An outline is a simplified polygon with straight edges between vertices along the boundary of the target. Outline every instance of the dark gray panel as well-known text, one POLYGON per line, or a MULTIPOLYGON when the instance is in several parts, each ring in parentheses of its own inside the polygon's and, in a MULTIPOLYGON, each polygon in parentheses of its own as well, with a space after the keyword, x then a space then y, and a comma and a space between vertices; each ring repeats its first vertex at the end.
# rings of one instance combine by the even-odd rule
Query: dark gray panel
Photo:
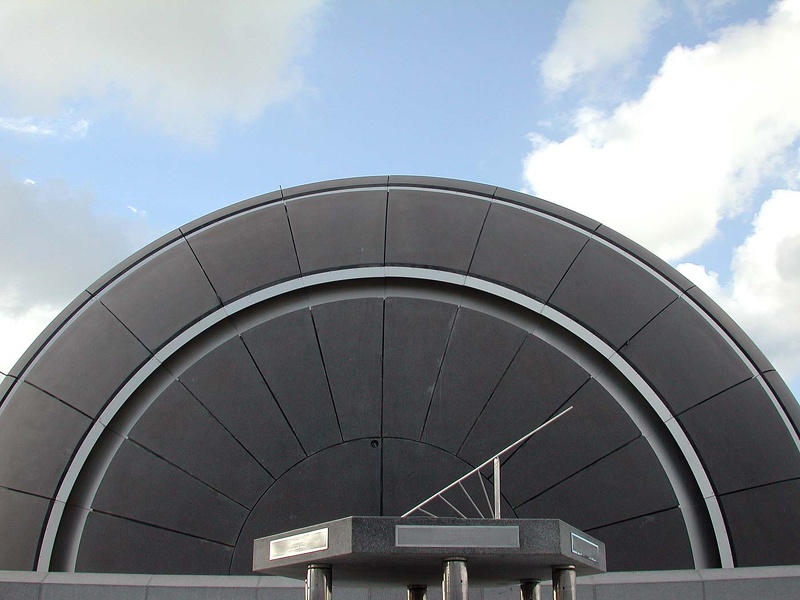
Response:
POLYGON ((75 320, 62 330, 45 353, 26 375, 27 380, 89 415, 96 415, 137 368, 149 357, 149 353, 135 337, 99 302, 93 300, 75 320))
POLYGON ((386 207, 386 190, 369 190, 357 192, 342 192, 338 194, 296 199, 286 204, 300 266, 303 273, 354 266, 378 265, 383 263, 386 207))
POLYGON ((709 323, 682 299, 678 299, 657 316, 622 348, 621 352, 648 381, 669 406, 673 413, 677 414, 726 389, 751 377, 751 372, 728 344, 709 323))
POLYGON ((597 234, 617 246, 641 260, 650 266, 657 272, 673 283, 679 288, 684 291, 694 286, 692 282, 662 259, 657 256, 653 253, 625 236, 604 225, 600 225, 596 230, 597 234))
POLYGON ((175 335, 219 306, 219 301, 185 240, 181 240, 126 274, 100 296, 103 303, 151 350, 156 350, 175 335))
POLYGON ((294 467, 284 475, 267 491, 254 509, 245 524, 236 547, 231 570, 231 574, 252 574, 252 558, 253 542, 255 538, 352 515, 380 515, 380 446, 373 448, 369 439, 352 441, 328 448, 308 458, 294 467))
POLYGON ((681 414, 679 420, 697 450, 718 494, 722 494, 742 489, 793 478, 800 477, 800 454, 798 450, 758 379, 750 379, 681 414))
POLYGON ((704 292, 696 287, 692 287, 687 290, 687 294, 716 321, 722 326, 725 331, 733 337, 737 344, 742 348, 745 353, 754 363, 760 372, 768 371, 774 369, 769 360, 765 357, 763 353, 737 323, 704 292))
POLYGON ((720 496, 723 512, 731 539, 736 566, 742 567, 768 565, 800 564, 800 480, 796 479, 720 496))
POLYGON ((470 309, 460 308, 456 317, 451 338, 449 343, 423 432, 422 440, 445 449, 453 453, 457 452, 525 338, 525 332, 516 326, 470 309))
POLYGON ((370 436, 378 438, 381 434, 381 409, 383 322, 383 300, 379 298, 369 298, 329 303, 313 307, 312 311, 328 378, 344 440, 370 436))
POLYGON ((297 439, 239 337, 234 337, 211 352, 196 363, 180 376, 180 380, 194 395, 247 450, 275 477, 302 459, 305 455, 297 439))
POLYGON ((538 518, 559 518, 581 529, 586 530, 675 507, 677 500, 663 469, 645 438, 641 437, 597 462, 517 508, 517 512, 521 517, 538 518))
POLYGON ((566 405, 575 407, 570 412, 532 437, 515 452, 503 465, 503 491, 513 505, 518 505, 561 481, 639 436, 638 428, 608 392, 594 380, 589 380, 572 398, 566 405))
POLYGON ((93 509, 229 545, 235 545, 241 526, 249 511, 168 463, 126 439, 116 454, 104 476, 93 503, 93 509))
POLYGON ((532 208, 543 213, 551 215, 569 222, 591 231, 596 229, 600 226, 600 222, 565 208, 561 206, 533 196, 517 191, 502 188, 498 188, 495 192, 495 198, 532 208))
POLYGON ((75 571, 102 573, 200 574, 227 574, 232 553, 231 547, 174 532, 92 511, 88 516, 81 540, 75 571))
POLYGON ((188 238, 189 243, 220 298, 224 303, 275 282, 299 275, 299 269, 284 204, 280 203, 242 214, 205 228, 188 238))
POLYGON ((248 507, 253 506, 272 479, 254 458, 248 454, 196 399, 179 383, 175 382, 168 387, 153 403, 129 434, 132 439, 229 497, 248 507))
POLYGON ((50 503, 49 500, 0 487, 0 553, 0 570, 14 570, 29 571, 35 568, 37 550, 40 536, 50 503))
POLYGON ((115 266, 88 287, 87 291, 93 295, 97 295, 97 293, 115 279, 124 273, 128 269, 152 255, 173 242, 181 238, 181 233, 178 228, 165 234, 142 248, 115 266))
POLYGON ((587 240, 586 236, 561 224, 529 212, 494 203, 489 211, 470 270, 471 274, 515 288, 543 301, 547 300, 587 240))
MULTIPOLYGON (((6 375, 17 377, 21 376, 28 364, 54 334, 59 329, 63 326, 66 321, 88 302, 93 298, 88 292, 83 291, 58 314, 42 331, 35 339, 31 345, 25 350, 16 362, 6 373, 6 375)), ((3 388, 0 384, 0 400, 3 396, 3 388)))
POLYGON ((474 464, 480 464, 543 423, 589 379, 588 373, 566 356, 542 340, 529 335, 497 387, 459 453, 461 457, 474 464))
POLYGON ((444 193, 422 190, 390 189, 386 236, 386 264, 393 264, 438 267, 451 271, 467 272, 489 205, 487 201, 444 193))
POLYGON ((800 404, 781 376, 775 371, 768 371, 762 374, 763 379, 773 392, 786 413, 789 417, 796 431, 800 431, 800 404))
POLYGON ((14 392, 0 407, 0 485, 44 496, 53 496, 69 460, 92 422, 84 415, 22 381, 16 388, 14 392))
POLYGON ((678 296, 659 280, 636 264, 605 245, 591 240, 579 255, 550 299, 549 303, 577 320, 618 348, 678 296))
POLYGON ((344 178, 301 185, 292 187, 282 190, 283 197, 288 199, 300 196, 322 192, 328 192, 334 190, 344 190, 368 187, 384 187, 388 184, 389 177, 384 175, 382 176, 371 176, 344 178))
POLYGON ((179 228, 185 236, 225 218, 263 205, 279 203, 283 198, 281 190, 271 192, 253 197, 222 208, 200 217, 179 228))
POLYGON ((446 178, 424 176, 392 175, 389 178, 389 185, 393 187, 415 187, 441 189, 449 190, 457 192, 463 192, 492 197, 497 188, 493 186, 475 182, 446 178))
POLYGON ((269 321, 246 332, 242 336, 289 422, 307 453, 312 453, 342 440, 322 361, 313 323, 309 309, 302 309, 269 321))
MULTIPOLYGON (((415 441, 389 438, 383 440, 383 478, 382 499, 383 515, 400 516, 467 473, 472 470, 474 466, 441 449, 415 441)), ((489 507, 477 482, 470 478, 464 484, 484 516, 489 516, 489 507)), ((447 499, 469 517, 479 516, 461 490, 447 494, 447 499)), ((455 516, 453 512, 440 502, 435 508, 442 509, 441 516, 455 516)), ((492 492, 491 482, 486 481, 486 488, 490 496, 492 492)), ((505 515, 511 515, 510 507, 506 507, 505 515)))
POLYGON ((386 298, 385 303, 384 359, 383 372, 383 435, 419 439, 442 361, 456 311, 456 306, 427 300, 407 298, 386 298))
POLYGON ((692 569, 694 565, 690 544, 681 512, 676 508, 670 510, 634 519, 608 526, 588 531, 591 535, 604 542, 606 546, 608 571, 667 570, 692 569))

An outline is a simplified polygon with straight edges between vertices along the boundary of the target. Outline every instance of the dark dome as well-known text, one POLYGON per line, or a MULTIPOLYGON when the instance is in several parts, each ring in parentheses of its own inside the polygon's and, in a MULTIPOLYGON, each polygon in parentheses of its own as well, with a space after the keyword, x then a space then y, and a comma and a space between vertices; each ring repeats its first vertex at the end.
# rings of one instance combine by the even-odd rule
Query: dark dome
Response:
POLYGON ((575 409, 514 452, 503 464, 504 516, 560 518, 606 542, 610 570, 700 568, 800 563, 800 458, 798 405, 779 375, 744 333, 702 292, 667 264, 600 223, 525 194, 467 182, 418 177, 376 177, 320 183, 267 194, 218 211, 169 234, 131 257, 85 291, 49 326, 0 387, 0 569, 250 574, 253 538, 342 516, 399 515, 564 408, 575 409))

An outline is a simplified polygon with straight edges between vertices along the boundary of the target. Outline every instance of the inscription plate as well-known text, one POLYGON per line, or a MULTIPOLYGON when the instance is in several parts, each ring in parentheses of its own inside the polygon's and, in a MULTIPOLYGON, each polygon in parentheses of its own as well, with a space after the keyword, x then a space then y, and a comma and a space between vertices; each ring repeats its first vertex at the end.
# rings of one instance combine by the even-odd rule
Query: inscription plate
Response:
POLYGON ((270 541, 269 559, 273 560, 295 556, 327 549, 328 547, 328 527, 319 529, 295 535, 270 541))
POLYGON ((416 525, 397 525, 395 529, 396 547, 453 548, 520 548, 519 527, 515 526, 438 526, 416 525))
POLYGON ((571 549, 572 553, 598 563, 599 557, 599 546, 595 543, 573 532, 571 535, 571 549))

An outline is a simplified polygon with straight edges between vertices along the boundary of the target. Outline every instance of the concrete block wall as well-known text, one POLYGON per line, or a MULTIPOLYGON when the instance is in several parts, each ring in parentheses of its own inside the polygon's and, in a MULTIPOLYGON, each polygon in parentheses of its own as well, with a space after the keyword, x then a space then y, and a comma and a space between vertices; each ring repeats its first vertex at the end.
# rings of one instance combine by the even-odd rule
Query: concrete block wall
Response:
MULTIPOLYGON (((239 576, 192 576, 70 573, 51 573, 0 571, 0 599, 5 600, 304 600, 302 582, 280 578, 239 576)), ((784 600, 800 598, 800 566, 610 573, 578 579, 578 600, 742 600, 784 600)), ((356 588, 334 585, 334 600, 404 600, 407 594, 403 588, 356 588)), ((471 588, 470 593, 471 600, 518 600, 518 589, 515 585, 490 588, 471 588)), ((429 590, 429 600, 441 600, 441 590, 433 586, 429 590)), ((552 597, 551 585, 543 583, 542 598, 546 600, 552 597)))

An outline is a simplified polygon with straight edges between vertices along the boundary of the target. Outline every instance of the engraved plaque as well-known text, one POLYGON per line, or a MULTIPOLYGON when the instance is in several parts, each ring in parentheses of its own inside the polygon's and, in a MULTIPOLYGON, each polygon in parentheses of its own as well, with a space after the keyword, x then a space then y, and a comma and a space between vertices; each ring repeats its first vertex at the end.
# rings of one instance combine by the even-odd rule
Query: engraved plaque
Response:
POLYGON ((599 546, 595 543, 573 532, 571 534, 571 549, 572 553, 598 563, 599 557, 599 546))
POLYGON ((328 547, 328 527, 319 529, 295 535, 270 541, 270 546, 269 559, 273 560, 295 556, 327 549, 328 547))
POLYGON ((519 527, 515 526, 433 526, 411 525, 397 525, 395 529, 396 547, 453 548, 519 548, 519 527))

